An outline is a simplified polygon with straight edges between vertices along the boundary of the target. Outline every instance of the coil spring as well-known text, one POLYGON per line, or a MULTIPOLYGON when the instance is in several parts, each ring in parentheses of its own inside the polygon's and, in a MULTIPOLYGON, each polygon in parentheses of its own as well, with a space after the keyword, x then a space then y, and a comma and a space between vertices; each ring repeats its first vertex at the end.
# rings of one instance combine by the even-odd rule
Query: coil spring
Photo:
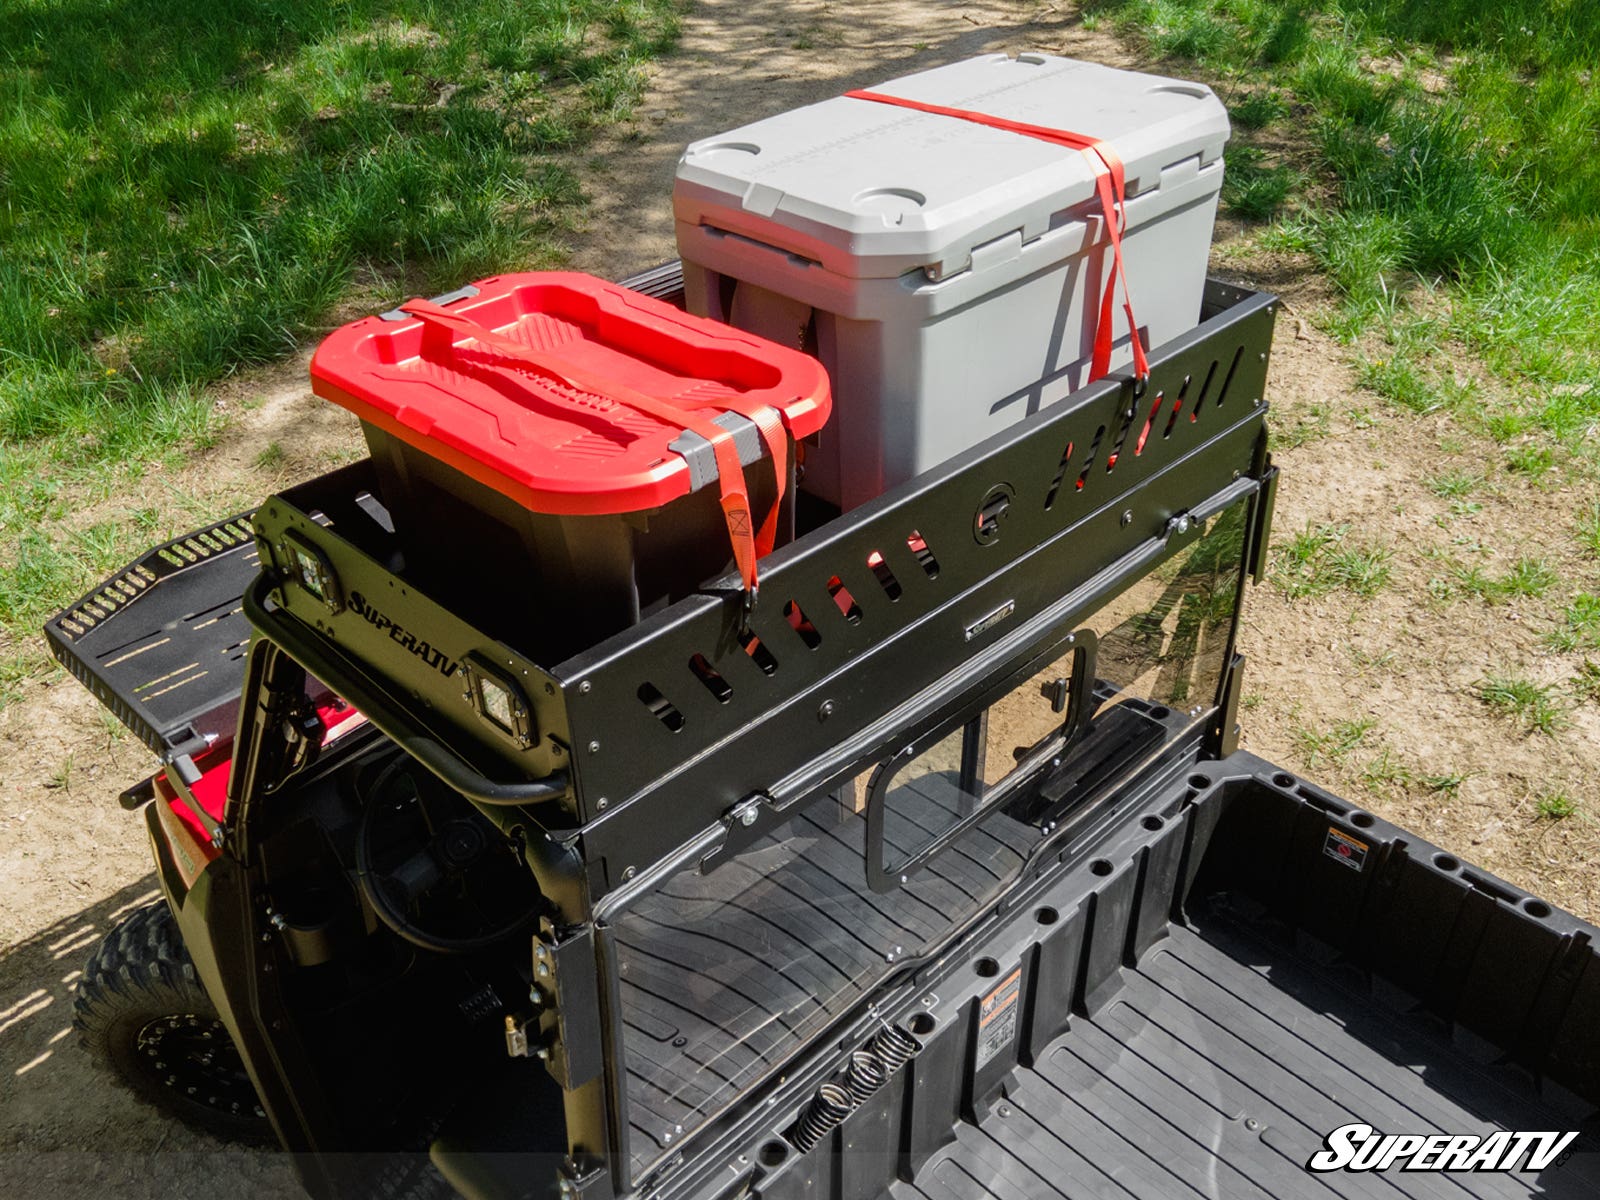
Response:
POLYGON ((843 1085, 856 1104, 862 1104, 884 1085, 888 1076, 884 1061, 874 1050, 864 1048, 854 1051, 850 1054, 843 1085))
POLYGON ((808 1152, 844 1120, 854 1106, 852 1095, 837 1083, 823 1083, 797 1122, 790 1140, 801 1153, 808 1152))
POLYGON ((883 1064, 885 1077, 900 1069, 920 1048, 919 1044, 906 1032, 896 1025, 884 1025, 868 1043, 866 1049, 877 1055, 883 1064))

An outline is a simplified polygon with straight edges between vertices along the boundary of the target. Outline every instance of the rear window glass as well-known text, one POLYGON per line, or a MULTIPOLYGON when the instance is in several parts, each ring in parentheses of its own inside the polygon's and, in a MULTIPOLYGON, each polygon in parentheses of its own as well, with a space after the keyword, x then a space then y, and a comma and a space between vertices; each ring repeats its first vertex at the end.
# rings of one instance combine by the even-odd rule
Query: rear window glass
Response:
POLYGON ((1186 732, 1215 701, 1239 582, 1244 505, 1212 519, 1204 535, 1082 624, 1094 649, 1092 678, 1081 680, 1082 712, 1067 699, 1079 648, 1073 646, 974 718, 936 733, 813 802, 786 824, 708 874, 684 870, 619 916, 614 929, 622 1003, 630 1148, 636 1181, 673 1154, 681 1141, 776 1071, 901 967, 940 948, 996 902, 1074 798, 1100 794, 1186 732), (913 862, 928 844, 966 820, 970 824, 887 891, 868 885, 868 796, 883 790, 882 866, 913 862), (1037 787, 1042 761, 1053 786, 1037 787), (1068 740, 1066 725, 1074 717, 1082 722, 1068 740))

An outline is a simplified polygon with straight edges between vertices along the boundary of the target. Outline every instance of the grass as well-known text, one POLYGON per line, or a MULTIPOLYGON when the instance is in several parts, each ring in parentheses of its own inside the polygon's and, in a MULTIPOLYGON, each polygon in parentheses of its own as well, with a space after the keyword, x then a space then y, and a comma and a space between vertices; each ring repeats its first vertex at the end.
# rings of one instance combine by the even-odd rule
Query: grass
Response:
POLYGON ((1535 801, 1535 809, 1540 818, 1548 820, 1563 820, 1575 814, 1579 808, 1579 803, 1564 791, 1551 791, 1540 794, 1535 801))
POLYGON ((1266 88, 1251 92, 1228 105, 1231 120, 1234 126, 1246 130, 1260 130, 1289 113, 1289 106, 1277 89, 1266 88))
POLYGON ((74 756, 69 754, 61 762, 44 780, 43 785, 46 789, 55 790, 70 791, 72 775, 74 764, 74 756))
POLYGON ((1468 776, 1462 773, 1450 772, 1445 773, 1421 776, 1420 783, 1431 792, 1453 799, 1468 776))
POLYGON ((1385 746, 1378 755, 1364 766, 1361 773, 1362 784, 1370 791, 1386 795, 1404 791, 1414 780, 1414 773, 1395 757, 1391 749, 1385 746))
POLYGON ((96 572, 172 526, 140 530, 121 520, 89 554, 66 533, 77 507, 120 491, 146 493, 150 473, 215 436, 206 385, 241 366, 281 357, 323 327, 341 301, 372 310, 503 268, 556 262, 559 235, 582 205, 581 187, 560 156, 628 113, 643 90, 642 64, 673 39, 677 0, 492 0, 461 6, 430 0, 348 0, 335 6, 250 0, 223 8, 190 0, 82 6, 55 0, 19 0, 0 12, 0 446, 0 621, 14 638, 93 580, 96 572))
POLYGON ((1521 598, 1535 598, 1543 595, 1560 580, 1557 572, 1540 559, 1522 557, 1497 582, 1494 589, 1496 598, 1504 599, 1521 598))
POLYGON ((1429 491, 1437 497, 1453 499, 1463 497, 1472 493, 1483 485, 1485 479, 1481 473, 1460 469, 1438 473, 1427 478, 1424 482, 1429 491))
POLYGON ((1552 736, 1568 724, 1566 711, 1552 687, 1536 684, 1526 679, 1508 675, 1493 675, 1480 680, 1477 685, 1478 696, 1482 702, 1497 714, 1517 720, 1530 731, 1552 736))
POLYGON ((1229 155, 1222 187, 1222 203, 1231 211, 1243 217, 1260 220, 1274 215, 1282 206, 1296 185, 1297 177, 1293 169, 1285 165, 1269 163, 1263 151, 1245 144, 1229 155))
POLYGON ((1506 603, 1518 599, 1529 599, 1541 597, 1560 581, 1559 574, 1542 559, 1522 556, 1507 571, 1497 576, 1491 575, 1481 567, 1455 565, 1450 570, 1455 589, 1462 593, 1474 595, 1492 604, 1506 603))
POLYGON ((1244 164, 1232 201, 1244 216, 1282 215, 1263 239, 1269 246, 1306 252, 1326 271, 1341 297, 1329 326, 1347 340, 1374 338, 1386 349, 1359 362, 1363 384, 1408 411, 1458 410, 1464 421, 1507 442, 1506 465, 1516 473, 1539 479, 1572 458, 1594 459, 1592 434, 1600 422, 1600 260, 1600 157, 1591 153, 1600 120, 1600 95, 1589 75, 1600 55, 1600 24, 1586 5, 1523 0, 1487 5, 1461 0, 1308 0, 1290 7, 1271 0, 1091 0, 1086 10, 1166 57, 1184 60, 1230 95, 1236 135, 1227 160, 1244 164), (1273 162, 1261 136, 1292 114, 1306 137, 1292 166, 1273 162), (1464 352, 1471 354, 1499 384, 1480 403, 1464 404, 1473 388, 1456 383, 1450 366, 1464 352))
POLYGON ((1291 732, 1308 766, 1315 766, 1319 760, 1325 759, 1335 764, 1343 762, 1365 739, 1378 723, 1370 718, 1342 720, 1325 730, 1303 725, 1293 725, 1291 732))
POLYGON ((1573 691, 1579 699, 1600 704, 1600 663, 1585 658, 1572 682, 1573 691))
POLYGON ((1528 443, 1508 448, 1505 454, 1505 462, 1508 469, 1514 473, 1533 479, 1539 479, 1549 472, 1555 465, 1555 454, 1549 446, 1528 443))
POLYGON ((1600 649, 1600 596, 1589 593, 1578 593, 1564 609, 1562 623, 1546 635, 1546 643, 1554 650, 1565 653, 1581 649, 1600 649))
POLYGON ((1390 582, 1390 549, 1368 545, 1349 539, 1349 525, 1326 525, 1315 527, 1309 525, 1301 532, 1294 535, 1277 550, 1272 575, 1274 582, 1291 599, 1321 596, 1341 590, 1366 598, 1374 597, 1390 582))
POLYGON ((1363 673, 1369 671, 1387 671, 1394 667, 1397 656, 1393 650, 1370 652, 1352 643, 1348 648, 1351 657, 1363 673))
POLYGON ((1600 558, 1600 502, 1591 502, 1580 514, 1575 525, 1575 537, 1580 547, 1591 556, 1600 558))

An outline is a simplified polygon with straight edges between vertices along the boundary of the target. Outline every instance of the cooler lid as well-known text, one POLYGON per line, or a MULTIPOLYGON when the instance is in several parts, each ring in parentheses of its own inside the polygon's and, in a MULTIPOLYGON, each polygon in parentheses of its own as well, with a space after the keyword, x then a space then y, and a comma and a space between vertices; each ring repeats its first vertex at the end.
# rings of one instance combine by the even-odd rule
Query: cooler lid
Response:
MULTIPOLYGON (((535 511, 554 514, 618 513, 657 508, 706 483, 695 456, 669 447, 685 439, 685 428, 653 418, 602 392, 576 389, 461 332, 397 311, 348 324, 325 338, 311 361, 312 391, 535 511)), ((574 272, 504 274, 469 285, 448 301, 448 311, 533 350, 587 380, 603 379, 725 425, 732 406, 768 405, 782 414, 794 438, 805 437, 821 428, 831 408, 826 370, 812 357, 593 277, 574 272)))
MULTIPOLYGON (((1085 154, 1029 136, 954 118, 841 96, 694 142, 680 159, 674 196, 676 220, 703 224, 778 246, 839 274, 859 278, 895 277, 917 267, 933 267, 938 278, 966 268, 973 248, 1021 228, 1024 243, 1082 214, 1071 211, 1093 198, 1094 172, 1085 154)), ((1124 162, 1128 197, 1160 188, 1163 171, 1197 158, 1201 168, 1219 158, 1230 131, 1225 107, 1205 85, 1041 54, 996 54, 914 74, 866 90, 1094 137, 1109 142, 1124 162)))

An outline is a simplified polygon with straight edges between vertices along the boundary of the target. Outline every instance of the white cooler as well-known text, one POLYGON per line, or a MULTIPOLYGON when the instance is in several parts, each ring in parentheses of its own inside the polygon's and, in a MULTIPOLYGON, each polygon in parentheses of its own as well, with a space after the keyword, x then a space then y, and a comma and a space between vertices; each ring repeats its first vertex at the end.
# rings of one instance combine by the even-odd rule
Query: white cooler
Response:
MULTIPOLYGON (((817 353, 832 376, 835 414, 806 454, 805 489, 848 510, 1088 383, 1102 290, 1110 281, 1112 257, 1090 157, 1077 150, 955 116, 922 112, 864 99, 838 97, 691 144, 680 161, 674 191, 676 232, 690 310, 817 353)), ((1225 106, 1203 85, 1044 55, 986 56, 891 81, 870 91, 994 118, 1083 134, 1107 142, 1125 165, 1123 260, 1144 345, 1155 347, 1197 325, 1228 130, 1225 106)), ((1115 309, 1113 371, 1132 361, 1120 294, 1115 309)))

